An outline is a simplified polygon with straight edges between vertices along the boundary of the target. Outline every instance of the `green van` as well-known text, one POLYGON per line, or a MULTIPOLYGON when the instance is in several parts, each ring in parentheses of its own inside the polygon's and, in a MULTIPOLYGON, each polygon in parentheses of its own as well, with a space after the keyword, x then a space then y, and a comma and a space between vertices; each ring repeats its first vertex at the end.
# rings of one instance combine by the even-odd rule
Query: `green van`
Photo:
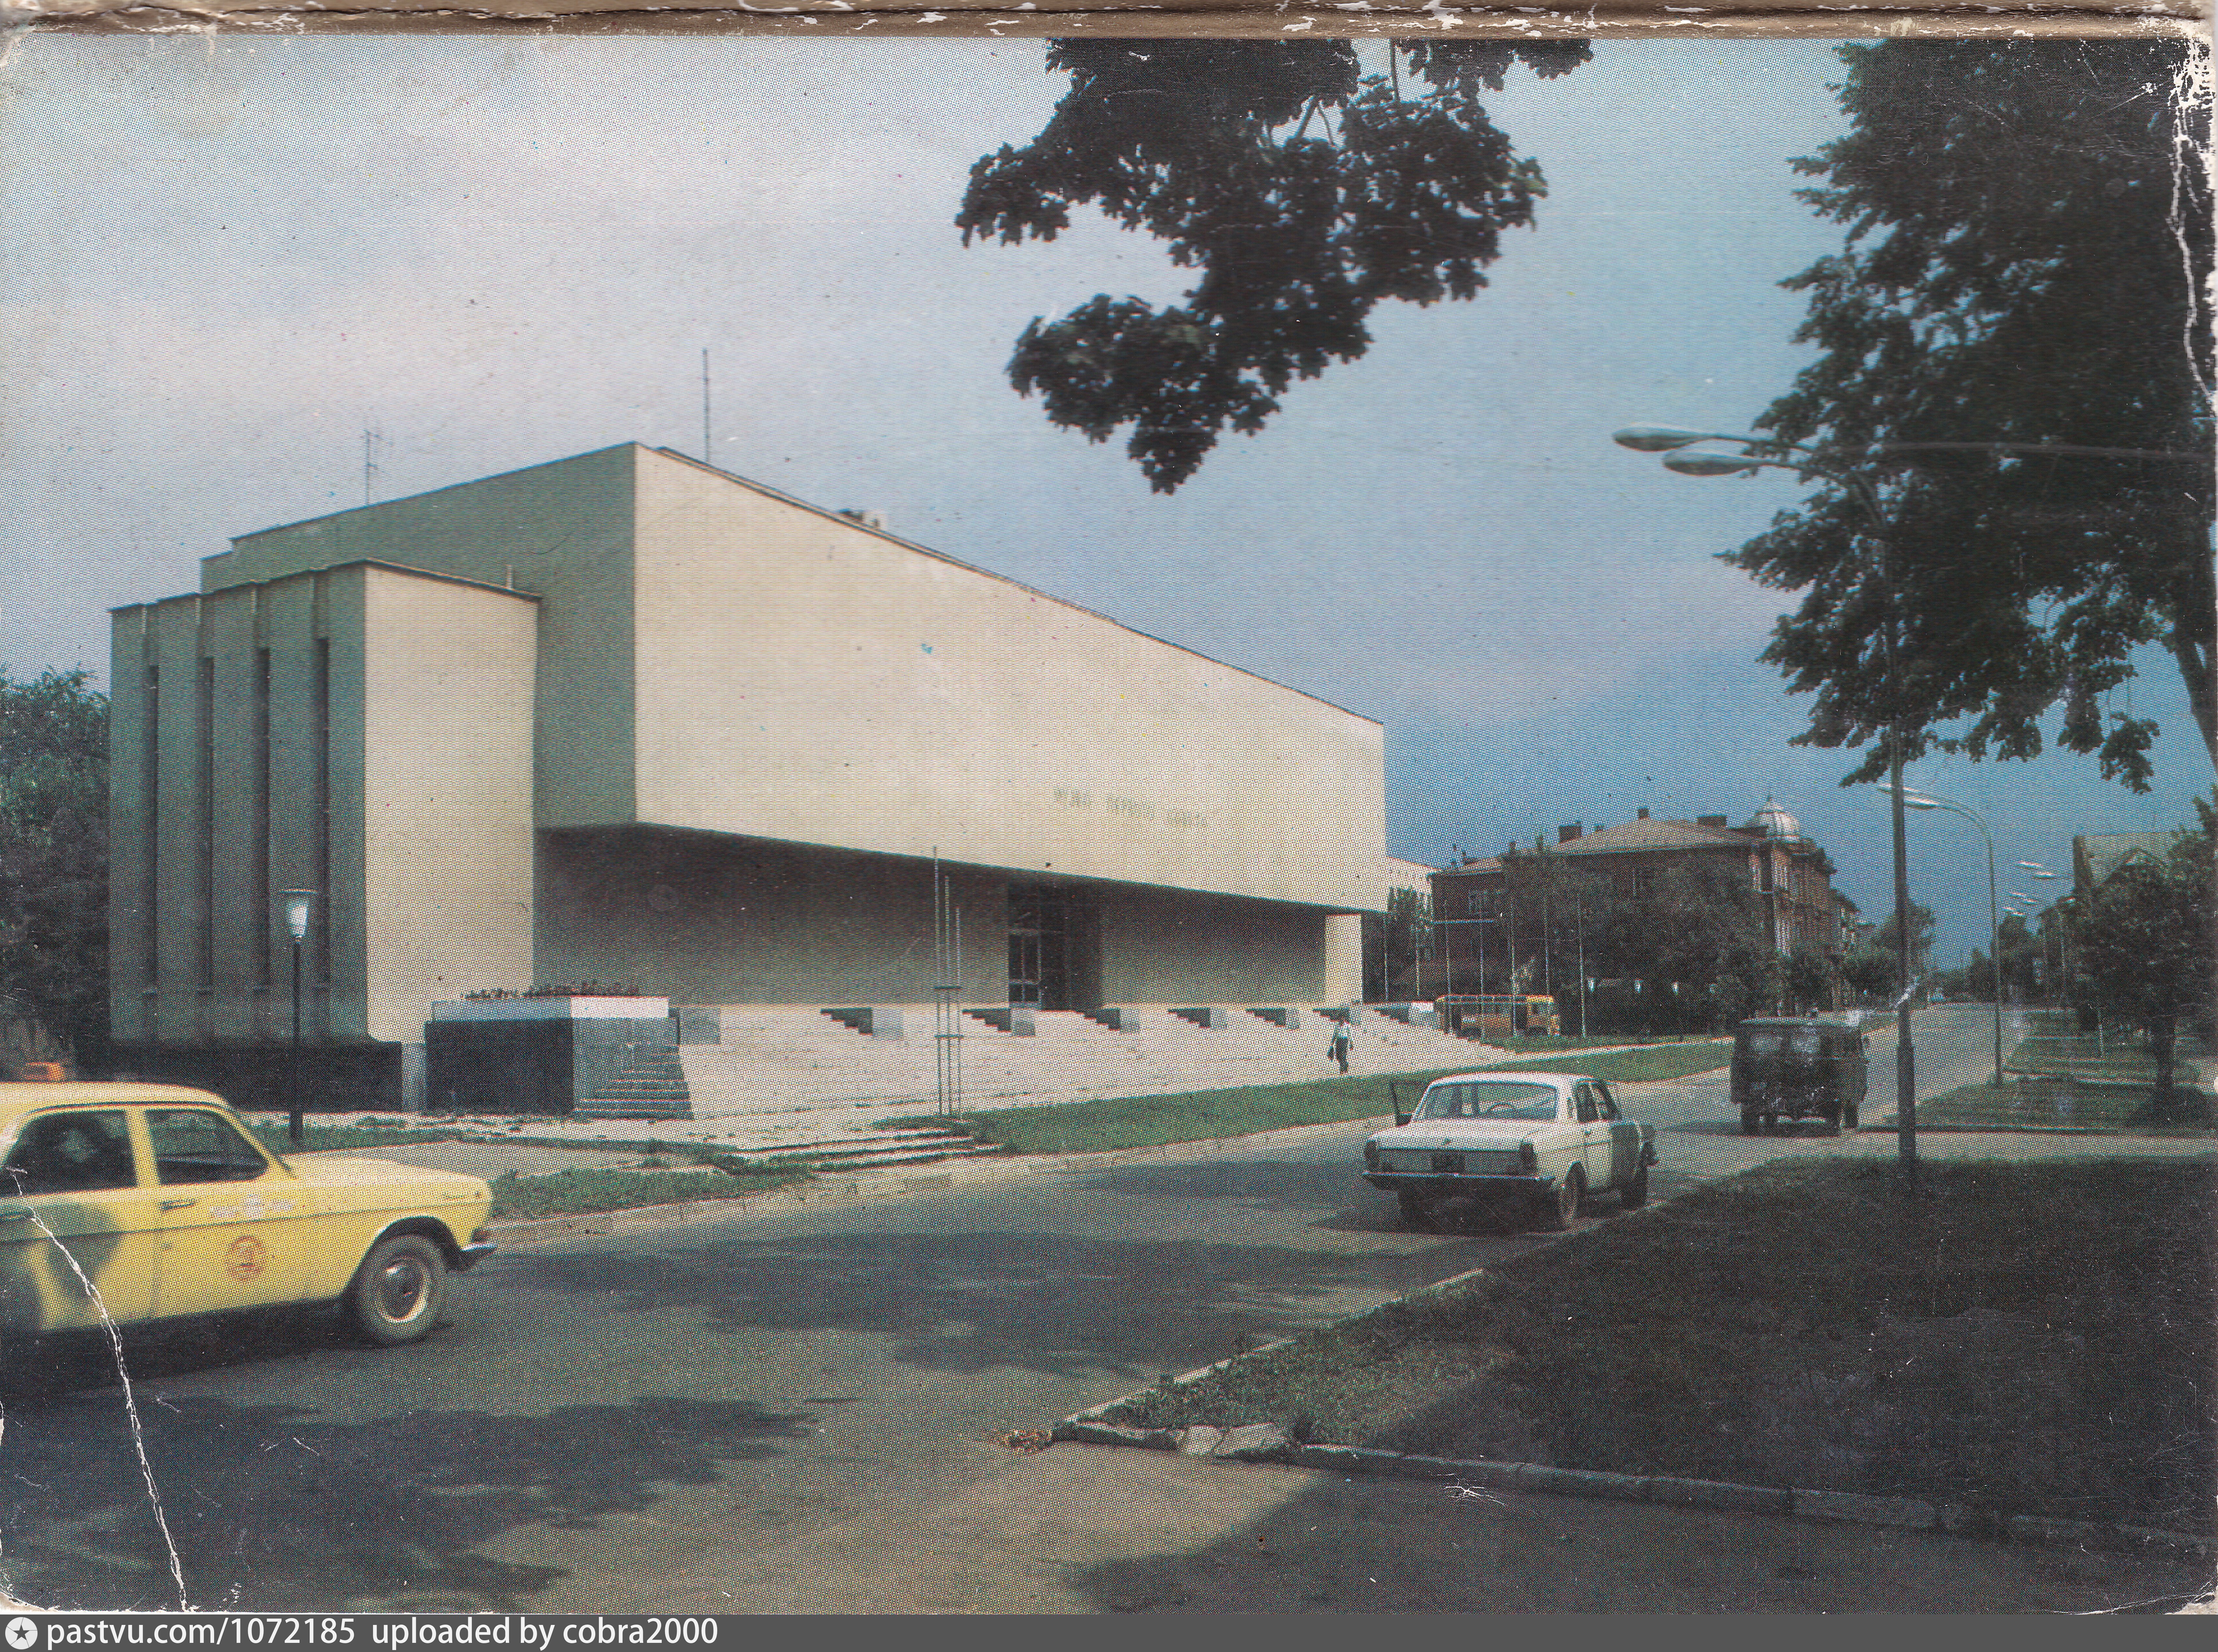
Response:
POLYGON ((1757 1018, 1738 1024, 1731 1069, 1732 1099, 1739 1112, 1743 1134, 1753 1135, 1787 1120, 1820 1118, 1832 1133, 1856 1129, 1868 1079, 1864 1034, 1854 1024, 1812 1018, 1757 1018))

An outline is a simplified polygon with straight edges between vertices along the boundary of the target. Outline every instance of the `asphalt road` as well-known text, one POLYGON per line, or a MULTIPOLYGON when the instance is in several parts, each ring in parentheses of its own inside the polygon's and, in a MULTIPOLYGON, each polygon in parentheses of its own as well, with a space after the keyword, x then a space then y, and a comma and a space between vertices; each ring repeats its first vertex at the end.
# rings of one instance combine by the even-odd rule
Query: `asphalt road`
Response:
MULTIPOLYGON (((809 1581, 794 1571, 813 1538, 864 1519, 893 1534, 1009 1471, 1005 1434, 1548 1240, 1535 1234, 1413 1234, 1355 1172, 1360 1124, 1230 1147, 1185 1149, 1075 1171, 988 1179, 901 1198, 764 1211, 650 1231, 518 1245, 459 1284, 449 1324, 423 1346, 383 1352, 355 1346, 333 1327, 289 1320, 224 1333, 136 1339, 130 1357, 143 1466, 123 1392, 97 1346, 15 1382, 0 1435, 0 1582, 24 1599, 53 1606, 164 1607, 184 1597, 203 1607, 581 1611, 654 1610, 683 1576, 696 1609, 806 1609, 809 1581)), ((1893 1152, 1892 1136, 1742 1138, 1718 1076, 1633 1091, 1627 1111, 1661 1127, 1657 1197, 1774 1154, 1893 1152)), ((1943 1011, 1920 1018, 1921 1093, 1984 1072, 1985 1018, 1943 1011)), ((1891 1107, 1892 1058, 1875 1039, 1870 1118, 1891 1107)))

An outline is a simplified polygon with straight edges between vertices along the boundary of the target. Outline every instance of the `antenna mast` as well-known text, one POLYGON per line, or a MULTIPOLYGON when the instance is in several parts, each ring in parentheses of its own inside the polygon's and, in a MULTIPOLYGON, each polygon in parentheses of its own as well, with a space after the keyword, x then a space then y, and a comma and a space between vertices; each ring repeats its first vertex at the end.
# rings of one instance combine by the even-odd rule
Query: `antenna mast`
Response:
POLYGON ((702 458, 703 462, 713 465, 711 430, 710 374, 709 349, 703 348, 702 351, 701 379, 702 391, 702 421, 703 436, 702 458))

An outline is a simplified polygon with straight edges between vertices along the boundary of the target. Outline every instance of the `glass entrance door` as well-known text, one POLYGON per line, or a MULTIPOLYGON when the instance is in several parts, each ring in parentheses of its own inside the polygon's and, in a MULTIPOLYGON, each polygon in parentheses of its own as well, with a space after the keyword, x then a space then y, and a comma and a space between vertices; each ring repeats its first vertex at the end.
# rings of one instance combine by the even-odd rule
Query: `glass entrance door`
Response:
POLYGON ((1040 886, 1015 885, 1009 891, 1008 945, 1008 1003, 1047 1010, 1070 1008, 1069 961, 1070 908, 1067 896, 1061 891, 1040 886))

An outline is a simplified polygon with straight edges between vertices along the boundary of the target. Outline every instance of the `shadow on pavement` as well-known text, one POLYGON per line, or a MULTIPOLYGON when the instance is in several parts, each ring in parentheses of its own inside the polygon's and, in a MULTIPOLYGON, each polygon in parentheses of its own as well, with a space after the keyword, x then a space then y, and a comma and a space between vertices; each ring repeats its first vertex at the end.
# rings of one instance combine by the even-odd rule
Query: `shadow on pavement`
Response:
MULTIPOLYGON (((1168 1165, 1133 1164, 1071 1179, 1067 1185, 1070 1192, 1238 1203, 1265 1210, 1309 1210, 1368 1198, 1373 1191, 1360 1179, 1362 1135, 1351 1136, 1342 1163, 1268 1159, 1203 1160, 1168 1165)), ((1392 1199, 1379 1195, 1391 1212, 1392 1199)))
MULTIPOLYGON (((664 1484, 713 1484, 728 1463, 770 1457, 807 1432, 808 1413, 769 1411, 748 1403, 655 1397, 521 1415, 421 1411, 365 1424, 335 1424, 303 1408, 236 1405, 203 1395, 170 1400, 142 1387, 138 1395, 146 1450, 192 1603, 203 1608, 325 1610, 368 1602, 414 1611, 521 1610, 561 1574, 549 1568, 507 1564, 475 1551, 502 1533, 524 1525, 585 1526, 654 1506, 664 1484)), ((0 1502, 0 1583, 47 1607, 169 1610, 180 1604, 118 1393, 10 1404, 0 1466, 9 1493, 0 1502)))
POLYGON ((677 1240, 652 1255, 610 1248, 512 1255, 505 1260, 511 1285, 590 1299, 601 1316, 689 1313, 707 1330, 748 1333, 835 1329, 889 1338, 894 1358, 930 1370, 965 1373, 1004 1366, 1073 1379, 1111 1372, 1143 1378, 1219 1358, 1242 1337, 1283 1335, 1291 1320, 1333 1317, 1349 1292, 1394 1295, 1457 1271, 1433 1244, 1415 1251, 1357 1253, 1168 1239, 1108 1240, 1044 1233, 919 1234, 901 1232, 825 1234, 740 1243, 728 1229, 716 1240, 677 1240))

